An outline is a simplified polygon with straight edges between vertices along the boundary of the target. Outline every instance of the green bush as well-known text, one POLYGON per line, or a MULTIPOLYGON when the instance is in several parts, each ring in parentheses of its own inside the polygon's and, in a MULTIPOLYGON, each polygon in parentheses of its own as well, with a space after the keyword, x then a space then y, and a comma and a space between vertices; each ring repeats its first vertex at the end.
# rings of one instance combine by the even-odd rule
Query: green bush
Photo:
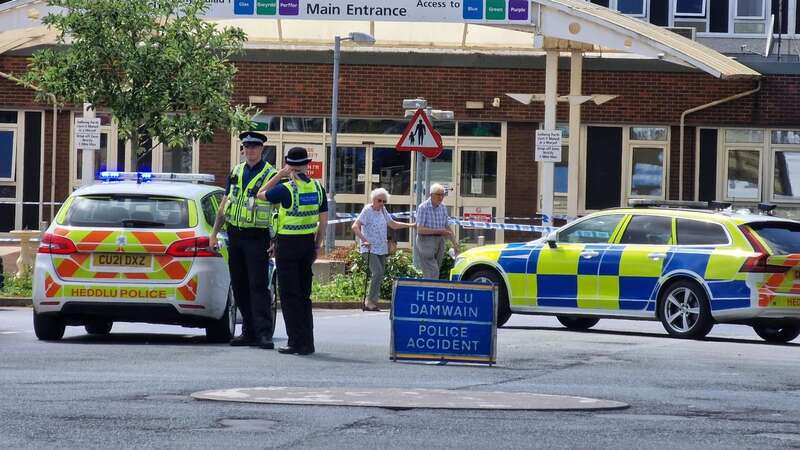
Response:
POLYGON ((7 297, 17 297, 30 298, 32 295, 32 277, 29 272, 18 279, 15 274, 7 273, 4 276, 4 284, 2 289, 0 289, 0 296, 7 297))
MULTIPOLYGON (((380 297, 383 299, 391 299, 392 295, 393 281, 397 278, 417 278, 422 275, 413 265, 411 253, 401 250, 397 250, 394 254, 388 255, 386 261, 384 278, 381 287, 381 292, 380 297)), ((346 274, 350 276, 355 280, 359 280, 355 284, 360 284, 361 299, 364 297, 366 280, 368 268, 368 263, 365 255, 359 253, 357 247, 354 246, 348 254, 346 260, 348 269, 346 274)))

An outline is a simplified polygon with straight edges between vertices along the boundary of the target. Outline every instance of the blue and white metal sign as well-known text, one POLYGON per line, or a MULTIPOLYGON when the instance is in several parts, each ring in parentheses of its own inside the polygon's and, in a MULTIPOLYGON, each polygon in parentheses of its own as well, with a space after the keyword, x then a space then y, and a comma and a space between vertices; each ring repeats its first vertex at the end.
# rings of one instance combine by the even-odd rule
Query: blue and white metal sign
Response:
POLYGON ((391 360, 430 360, 450 362, 486 363, 490 365, 496 363, 496 287, 488 284, 414 279, 400 279, 395 282, 393 297, 391 319, 392 325, 391 360))

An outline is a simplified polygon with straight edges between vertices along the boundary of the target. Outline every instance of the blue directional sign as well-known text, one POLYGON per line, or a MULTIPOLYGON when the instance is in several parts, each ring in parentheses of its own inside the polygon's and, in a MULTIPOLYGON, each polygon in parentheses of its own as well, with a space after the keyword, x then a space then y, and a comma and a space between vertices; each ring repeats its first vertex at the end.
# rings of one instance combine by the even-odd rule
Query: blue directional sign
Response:
POLYGON ((395 282, 392 306, 392 338, 391 359, 396 360, 429 360, 494 364, 496 359, 496 287, 488 284, 412 279, 400 279, 395 282))

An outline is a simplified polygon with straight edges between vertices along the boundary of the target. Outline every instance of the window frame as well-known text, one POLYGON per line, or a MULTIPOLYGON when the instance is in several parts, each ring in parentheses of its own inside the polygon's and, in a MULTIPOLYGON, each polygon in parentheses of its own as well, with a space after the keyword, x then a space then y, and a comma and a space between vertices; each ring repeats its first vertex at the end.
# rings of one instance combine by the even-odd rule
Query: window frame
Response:
POLYGON ((793 199, 776 198, 775 189, 775 180, 774 176, 776 164, 776 152, 787 152, 800 154, 800 145, 782 144, 770 144, 769 151, 770 160, 768 165, 771 183, 769 191, 769 197, 771 202, 782 204, 784 203, 791 204, 800 204, 800 195, 795 196, 793 199))
POLYGON ((674 0, 672 3, 672 12, 673 18, 684 17, 698 17, 705 18, 707 11, 707 0, 701 0, 702 4, 701 11, 700 13, 684 13, 678 11, 678 0, 674 0))
POLYGON ((674 237, 675 245, 679 247, 706 248, 712 248, 728 246, 732 244, 732 238, 727 228, 722 224, 713 221, 682 217, 674 217, 674 237), (726 243, 714 244, 681 244, 679 239, 678 228, 678 220, 684 220, 694 222, 706 223, 711 224, 722 229, 726 237, 727 241, 726 243))
POLYGON ((557 231, 557 243, 562 244, 611 244, 615 242, 618 236, 627 224, 628 220, 628 215, 620 212, 611 212, 607 214, 590 215, 569 224, 565 226, 557 231), (603 217, 619 216, 620 218, 611 234, 606 242, 596 243, 574 242, 567 242, 562 240, 562 233, 563 233, 594 219, 605 218, 603 217))
MULTIPOLYGON (((736 0, 733 11, 733 19, 736 20, 740 19, 749 20, 761 20, 765 19, 766 11, 766 0, 761 0, 761 12, 760 16, 739 16, 739 6, 740 2, 744 2, 749 0, 736 0)), ((766 29, 766 23, 765 26, 766 29)))
POLYGON ((649 14, 648 5, 649 7, 649 0, 639 0, 642 6, 641 8, 642 12, 634 14, 632 13, 628 13, 622 12, 619 8, 619 0, 614 0, 614 9, 619 12, 629 17, 643 18, 647 18, 649 14))
POLYGON ((724 144, 722 159, 723 163, 720 169, 723 176, 719 179, 722 183, 722 197, 725 201, 738 202, 760 202, 763 196, 763 171, 764 165, 763 154, 763 148, 750 146, 747 144, 724 144), (758 159, 759 163, 758 170, 758 193, 756 197, 734 197, 729 195, 729 169, 730 155, 732 151, 749 151, 758 153, 758 159))
POLYGON ((663 246, 674 246, 677 239, 675 226, 676 222, 675 217, 658 214, 647 214, 635 213, 629 215, 627 219, 624 223, 624 227, 619 230, 618 236, 615 240, 615 244, 622 245, 634 245, 663 246), (636 243, 626 243, 622 241, 632 222, 638 217, 666 219, 670 220, 670 237, 666 244, 636 243))
POLYGON ((16 171, 18 151, 17 150, 17 146, 19 135, 19 131, 18 124, 0 124, 0 131, 7 132, 7 131, 12 133, 11 162, 11 166, 10 177, 0 177, 0 182, 7 183, 14 183, 16 180, 16 171))
POLYGON ((623 161, 624 161, 622 173, 623 178, 622 193, 623 198, 620 205, 624 205, 628 199, 637 198, 661 200, 665 200, 669 194, 669 173, 670 155, 669 148, 671 136, 671 127, 662 125, 630 125, 623 128, 623 161), (634 153, 637 148, 657 148, 661 150, 663 155, 661 178, 661 196, 633 195, 632 191, 633 185, 633 169, 634 153), (631 138, 632 131, 637 128, 660 128, 665 130, 665 135, 663 140, 656 139, 650 140, 635 140, 631 138))

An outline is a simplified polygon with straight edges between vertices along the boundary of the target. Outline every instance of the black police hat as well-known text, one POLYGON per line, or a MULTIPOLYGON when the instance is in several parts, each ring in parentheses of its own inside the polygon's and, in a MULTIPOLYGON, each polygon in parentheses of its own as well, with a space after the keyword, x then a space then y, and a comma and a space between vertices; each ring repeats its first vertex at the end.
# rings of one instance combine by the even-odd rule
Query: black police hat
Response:
POLYGON ((288 152, 285 159, 286 163, 291 166, 303 166, 308 164, 312 159, 308 155, 307 149, 300 147, 292 147, 288 152))
POLYGON ((267 137, 263 134, 258 132, 252 131, 247 131, 239 134, 239 138, 243 146, 249 143, 256 143, 262 145, 267 141, 267 137))

